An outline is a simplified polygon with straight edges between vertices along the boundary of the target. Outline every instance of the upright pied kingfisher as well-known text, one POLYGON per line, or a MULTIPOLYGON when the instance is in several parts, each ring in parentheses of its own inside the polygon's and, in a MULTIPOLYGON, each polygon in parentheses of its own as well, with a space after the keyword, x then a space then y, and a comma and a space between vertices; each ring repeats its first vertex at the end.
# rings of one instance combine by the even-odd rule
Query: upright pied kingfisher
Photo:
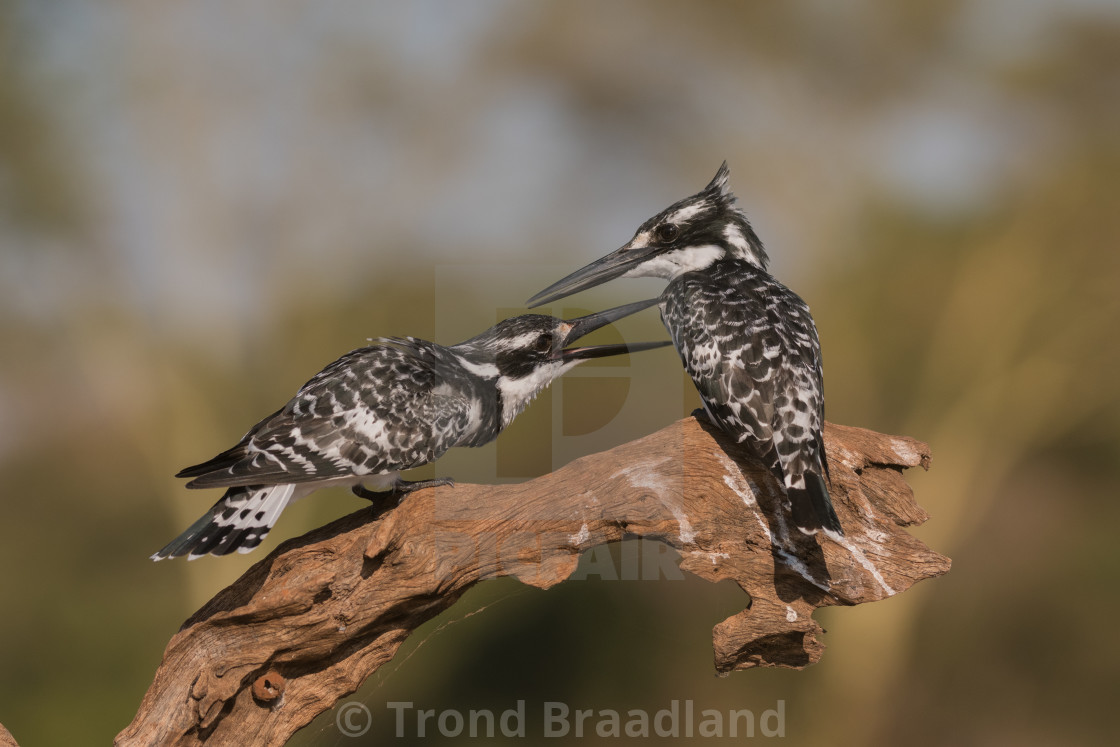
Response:
POLYGON ((416 489, 454 482, 449 479, 409 482, 400 479, 400 471, 428 464, 455 446, 482 446, 492 441, 552 381, 587 359, 668 346, 669 341, 570 348, 564 347, 600 327, 658 303, 653 299, 566 321, 535 313, 507 319, 475 337, 449 348, 414 338, 384 338, 339 358, 306 383, 284 407, 255 425, 236 445, 208 461, 182 470, 177 476, 192 479, 187 488, 228 488, 220 500, 185 532, 151 557, 155 560, 181 556, 225 555, 235 550, 244 554, 260 544, 286 505, 326 486, 343 486, 372 501, 391 496, 399 498, 416 489), (379 494, 365 485, 392 489, 379 494))
POLYGON ((749 443, 783 486, 795 526, 809 535, 823 528, 843 534, 825 483, 828 470, 822 435, 824 412, 821 352, 815 324, 804 301, 767 272, 768 259, 763 245, 727 187, 729 171, 725 162, 703 191, 675 203, 643 223, 629 243, 550 286, 529 300, 529 306, 544 304, 619 277, 661 277, 670 281, 659 300, 662 318, 713 422, 740 442, 749 443))

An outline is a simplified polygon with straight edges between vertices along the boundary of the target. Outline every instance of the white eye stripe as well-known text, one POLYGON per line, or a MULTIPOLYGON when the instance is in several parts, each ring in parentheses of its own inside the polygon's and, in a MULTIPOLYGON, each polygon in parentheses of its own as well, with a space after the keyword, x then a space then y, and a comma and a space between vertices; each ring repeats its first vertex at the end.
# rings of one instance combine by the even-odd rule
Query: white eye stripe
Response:
POLYGON ((629 250, 641 249, 649 246, 650 244, 651 235, 649 231, 642 231, 635 236, 626 246, 625 248, 629 250))
POLYGON ((680 223, 690 220, 700 214, 709 210, 711 206, 706 202, 699 202, 687 205, 675 211, 665 219, 671 223, 680 223))
POLYGON ((513 349, 520 349, 533 348, 541 336, 541 332, 530 332, 518 336, 509 341, 509 346, 513 349))

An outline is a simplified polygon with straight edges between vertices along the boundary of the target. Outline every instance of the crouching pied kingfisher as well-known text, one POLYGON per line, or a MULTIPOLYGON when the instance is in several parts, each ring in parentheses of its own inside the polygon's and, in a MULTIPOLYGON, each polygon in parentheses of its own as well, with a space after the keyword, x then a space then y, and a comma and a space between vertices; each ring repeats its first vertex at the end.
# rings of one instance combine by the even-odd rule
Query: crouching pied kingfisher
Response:
POLYGON ((238 444, 206 462, 182 470, 177 476, 192 479, 187 488, 228 488, 220 500, 189 529, 152 556, 153 560, 182 556, 224 555, 233 551, 248 552, 260 544, 287 505, 322 487, 344 486, 371 502, 402 495, 423 487, 454 484, 450 479, 410 482, 400 479, 400 471, 431 463, 453 446, 482 446, 492 441, 552 381, 587 359, 668 346, 669 341, 567 348, 569 344, 600 327, 658 303, 655 298, 567 321, 535 313, 507 319, 475 337, 449 348, 414 338, 382 338, 335 361, 306 383, 288 404, 253 427, 238 444), (391 489, 377 493, 366 486, 391 489))
POLYGON ((741 443, 747 443, 768 466, 784 489, 794 524, 808 535, 823 529, 843 534, 825 482, 829 474, 822 436, 824 413, 821 349, 816 328, 805 301, 767 273, 768 258, 763 245, 727 187, 729 172, 725 162, 703 191, 675 203, 643 223, 629 243, 550 286, 529 300, 529 306, 544 304, 619 277, 661 277, 670 281, 659 300, 662 318, 713 422, 741 443))

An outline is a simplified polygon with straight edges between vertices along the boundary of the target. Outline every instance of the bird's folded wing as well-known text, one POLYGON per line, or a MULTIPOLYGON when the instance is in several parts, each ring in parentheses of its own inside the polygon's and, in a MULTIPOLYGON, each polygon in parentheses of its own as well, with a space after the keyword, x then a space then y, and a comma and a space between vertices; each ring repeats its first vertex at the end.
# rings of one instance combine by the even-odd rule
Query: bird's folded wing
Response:
POLYGON ((468 407, 456 397, 436 393, 441 389, 430 345, 408 337, 376 340, 373 345, 353 351, 329 365, 305 384, 285 407, 258 423, 237 445, 206 462, 183 470, 178 476, 194 478, 187 487, 202 488, 316 481, 403 469, 430 461, 428 453, 442 444, 431 444, 431 431, 423 426, 427 412, 437 406, 449 420, 468 407))

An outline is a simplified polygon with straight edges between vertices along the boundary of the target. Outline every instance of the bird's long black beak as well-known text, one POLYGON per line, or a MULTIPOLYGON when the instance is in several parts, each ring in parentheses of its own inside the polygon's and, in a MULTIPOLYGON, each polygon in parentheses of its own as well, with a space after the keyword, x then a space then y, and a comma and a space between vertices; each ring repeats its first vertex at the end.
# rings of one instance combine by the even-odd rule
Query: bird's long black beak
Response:
POLYGON ((635 247, 632 242, 617 250, 587 265, 538 293, 528 300, 527 307, 532 308, 559 299, 601 284, 620 276, 649 257, 652 247, 635 247))
MULTIPOLYGON (((566 322, 570 327, 563 342, 565 346, 608 324, 657 304, 659 300, 655 298, 629 304, 570 320, 566 322)), ((569 348, 558 351, 559 357, 564 361, 582 360, 654 349, 669 345, 671 341, 658 341, 654 342, 628 343, 569 348)))

